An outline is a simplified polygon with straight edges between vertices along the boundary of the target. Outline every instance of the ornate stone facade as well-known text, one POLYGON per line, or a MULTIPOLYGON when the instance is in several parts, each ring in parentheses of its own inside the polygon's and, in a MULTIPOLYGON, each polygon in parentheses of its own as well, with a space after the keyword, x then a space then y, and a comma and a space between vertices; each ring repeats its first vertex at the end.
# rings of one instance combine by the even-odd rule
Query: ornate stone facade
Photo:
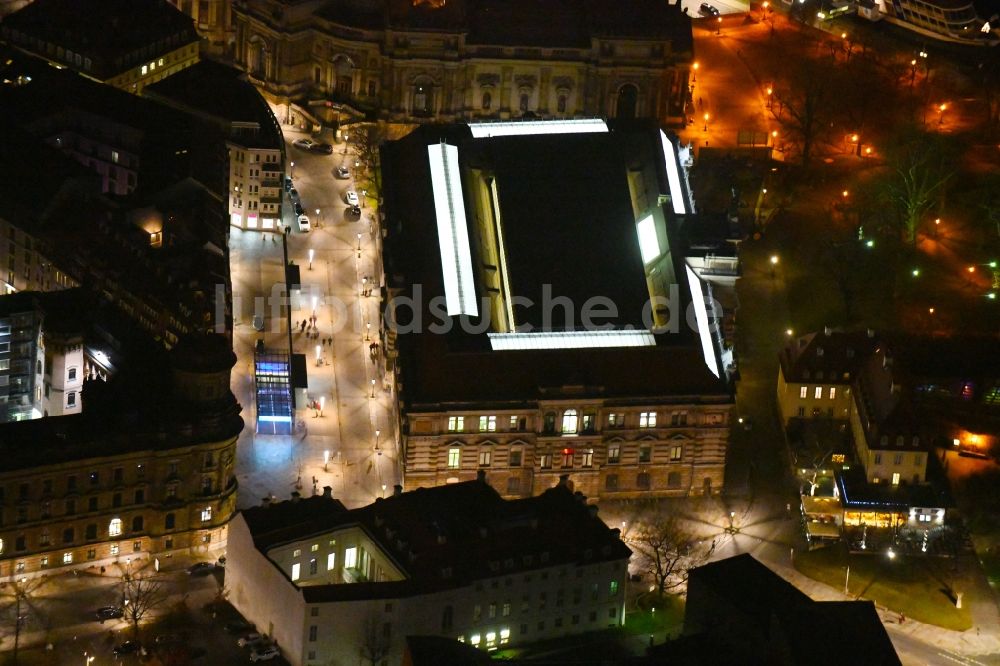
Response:
POLYGON ((236 32, 235 58, 273 102, 334 102, 333 106, 312 105, 326 121, 336 120, 337 107, 345 106, 389 121, 410 122, 489 118, 602 116, 680 119, 692 55, 690 19, 674 4, 629 0, 627 6, 603 6, 596 2, 554 3, 555 15, 549 16, 539 0, 528 0, 511 7, 486 0, 461 0, 439 4, 384 0, 287 3, 279 0, 234 3, 233 14, 236 32), (540 14, 537 25, 527 28, 533 14, 540 14))

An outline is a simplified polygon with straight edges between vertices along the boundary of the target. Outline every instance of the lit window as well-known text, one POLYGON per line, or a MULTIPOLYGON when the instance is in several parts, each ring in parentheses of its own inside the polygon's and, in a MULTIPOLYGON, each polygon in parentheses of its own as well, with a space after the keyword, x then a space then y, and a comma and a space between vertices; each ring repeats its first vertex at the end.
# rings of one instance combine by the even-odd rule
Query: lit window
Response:
POLYGON ((293 552, 293 557, 299 557, 301 554, 301 549, 294 549, 293 552))
POLYGON ((500 632, 500 644, 506 644, 509 642, 510 634, 510 628, 503 628, 500 632))
POLYGON ((65 552, 63 555, 62 560, 63 564, 71 564, 73 561, 73 556, 72 552, 65 552))
POLYGON ((479 430, 482 432, 496 432, 496 416, 480 416, 479 425, 479 430))
POLYGON ((830 387, 829 390, 829 399, 835 399, 836 395, 836 388, 834 387, 830 387))
POLYGON ((509 430, 517 430, 518 426, 518 415, 511 415, 509 418, 509 430))
POLYGON ((110 551, 112 556, 117 556, 119 553, 119 546, 116 542, 115 544, 111 544, 110 551))
POLYGON ((620 413, 610 413, 608 416, 608 427, 622 427, 624 423, 624 414, 620 413))
POLYGON ((143 75, 144 75, 148 73, 148 67, 147 65, 143 65, 141 68, 141 71, 143 75))
POLYGON ((589 449, 582 452, 582 467, 589 468, 593 466, 593 449, 589 449))
POLYGON ((488 649, 492 649, 496 647, 496 632, 487 632, 486 637, 486 646, 488 649))
POLYGON ((67 407, 76 407, 76 392, 67 392, 67 407))
POLYGON ((112 150, 111 153, 111 160, 112 162, 117 164, 119 161, 119 157, 120 159, 119 153, 116 151, 112 150))
POLYGON ((651 461, 651 446, 639 446, 638 460, 640 463, 647 462, 651 461))
POLYGON ((817 386, 814 390, 814 398, 817 399, 821 399, 822 397, 822 388, 821 386, 817 386))
POLYGON ((610 581, 609 590, 609 597, 615 597, 617 594, 619 589, 619 585, 618 581, 610 581))
POLYGON ((301 566, 300 563, 293 563, 291 573, 291 581, 297 581, 300 577, 300 570, 301 566))
POLYGON ((892 478, 892 485, 899 485, 900 481, 900 474, 898 473, 893 473, 892 478))
POLYGON ((640 428, 651 428, 656 426, 656 412, 641 412, 640 415, 640 428))
POLYGON ((616 444, 610 444, 608 447, 608 458, 607 462, 610 464, 617 464, 620 460, 620 445, 616 444))
POLYGON ((201 521, 206 522, 210 521, 212 517, 212 507, 204 507, 201 512, 201 521))
POLYGON ((352 547, 345 550, 344 567, 348 569, 355 568, 357 565, 357 547, 352 547))
POLYGON ((682 446, 676 445, 671 448, 670 457, 670 461, 675 462, 680 461, 682 457, 682 446))
POLYGON ((327 570, 329 571, 335 568, 336 553, 329 553, 327 557, 327 570))
POLYGON ((564 412, 562 420, 562 434, 574 434, 577 432, 578 424, 578 419, 577 410, 573 409, 569 409, 564 412))
POLYGON ((480 645, 481 639, 480 635, 478 634, 473 634, 470 638, 470 642, 473 646, 477 647, 480 645))
POLYGON ((479 452, 479 466, 483 467, 490 466, 491 462, 491 458, 492 452, 489 450, 484 450, 479 452))
POLYGON ((805 386, 801 386, 800 389, 800 399, 804 399, 808 397, 808 388, 805 386))
POLYGON ((462 432, 464 429, 464 416, 453 416, 449 417, 448 424, 448 428, 449 432, 462 432))
POLYGON ((165 65, 164 64, 164 60, 165 59, 161 58, 158 61, 158 65, 161 66, 165 65))
POLYGON ((122 534, 122 522, 120 518, 115 518, 110 521, 108 532, 110 537, 119 536, 122 534))
POLYGON ((456 448, 450 448, 448 452, 448 469, 457 469, 460 467, 460 463, 461 453, 459 448, 455 447, 456 448))
POLYGON ((310 548, 310 551, 313 552, 317 552, 319 548, 319 545, 317 544, 312 544, 310 548))

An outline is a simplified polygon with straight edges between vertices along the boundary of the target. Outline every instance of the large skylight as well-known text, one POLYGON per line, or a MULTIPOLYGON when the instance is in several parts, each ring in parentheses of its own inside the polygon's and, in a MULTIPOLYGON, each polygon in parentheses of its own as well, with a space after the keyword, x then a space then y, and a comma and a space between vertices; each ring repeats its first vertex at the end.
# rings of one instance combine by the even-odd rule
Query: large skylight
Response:
POLYGON ((488 333, 492 349, 496 351, 523 350, 539 350, 626 347, 655 346, 655 337, 647 330, 598 330, 596 331, 549 332, 505 333, 488 333))
POLYGON ((671 199, 674 213, 679 215, 687 213, 678 165, 676 151, 673 143, 662 130, 660 130, 661 142, 671 199))
POLYGON ((654 219, 652 215, 648 215, 641 220, 636 225, 641 256, 644 264, 648 264, 652 262, 661 254, 661 250, 656 230, 654 219))
POLYGON ((457 147, 443 143, 428 146, 428 157, 430 166, 447 310, 449 316, 464 315, 477 317, 478 313, 465 209, 462 191, 457 147))
POLYGON ((701 340, 704 359, 706 366, 717 378, 720 376, 710 332, 705 300, 701 282, 689 265, 685 267, 694 306, 698 331, 701 340))
POLYGON ((469 126, 474 138, 483 138, 505 136, 519 136, 526 135, 588 133, 609 132, 606 123, 600 119, 568 119, 566 120, 548 120, 470 123, 469 126))

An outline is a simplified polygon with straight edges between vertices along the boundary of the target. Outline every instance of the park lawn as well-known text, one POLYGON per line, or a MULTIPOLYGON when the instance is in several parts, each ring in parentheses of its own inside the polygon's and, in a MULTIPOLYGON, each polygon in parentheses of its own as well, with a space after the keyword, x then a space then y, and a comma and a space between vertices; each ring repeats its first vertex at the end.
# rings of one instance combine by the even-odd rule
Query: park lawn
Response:
POLYGON ((651 593, 642 595, 638 601, 639 610, 626 612, 624 630, 626 634, 635 635, 679 631, 683 625, 685 604, 681 597, 669 594, 662 597, 651 593))
POLYGON ((856 597, 873 601, 878 605, 902 614, 911 619, 955 631, 964 631, 972 627, 971 615, 968 608, 958 609, 944 591, 942 583, 927 569, 931 558, 898 556, 892 561, 883 554, 850 554, 841 546, 832 546, 796 555, 795 568, 805 575, 839 590, 843 589, 846 566, 850 565, 849 592, 856 597))

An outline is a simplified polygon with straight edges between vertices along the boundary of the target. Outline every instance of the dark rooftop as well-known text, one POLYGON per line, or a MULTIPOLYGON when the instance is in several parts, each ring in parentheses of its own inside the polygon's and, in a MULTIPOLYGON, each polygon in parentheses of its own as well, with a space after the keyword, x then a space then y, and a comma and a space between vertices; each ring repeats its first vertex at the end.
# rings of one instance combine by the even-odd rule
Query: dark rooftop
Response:
MULTIPOLYGON (((688 400, 707 395, 712 400, 728 400, 729 388, 706 368, 696 332, 682 324, 676 331, 656 336, 656 346, 493 352, 486 333, 466 332, 456 322, 447 333, 430 332, 427 325, 439 318, 428 302, 444 293, 438 234, 426 146, 445 140, 458 147, 461 166, 496 171, 512 295, 542 300, 543 283, 553 284, 552 295, 569 295, 578 317, 588 296, 609 296, 618 307, 617 329, 637 324, 648 294, 625 178, 625 160, 614 144, 614 133, 485 139, 473 140, 466 125, 423 127, 383 148, 383 170, 387 184, 384 209, 387 221, 386 258, 391 290, 415 298, 423 324, 422 332, 403 332, 398 338, 405 402, 409 408, 454 402, 494 404, 499 401, 531 402, 572 385, 575 394, 628 399, 688 400)), ((680 304, 671 304, 681 312, 691 301, 682 269, 678 273, 680 304)), ((516 318, 535 324, 540 305, 532 311, 521 309, 516 318)), ((474 228, 470 233, 474 270, 480 266, 474 228)), ((477 273, 477 293, 483 296, 483 284, 477 273)), ((474 209, 467 203, 467 217, 473 219, 474 209)), ((398 323, 407 325, 405 309, 398 323)), ((670 255, 679 262, 679 251, 670 255)))
POLYGON ((783 374, 787 382, 812 382, 826 384, 849 384, 853 382, 859 370, 880 342, 880 338, 875 336, 874 331, 847 331, 827 329, 811 333, 789 340, 787 345, 778 353, 783 374))
POLYGON ((333 584, 301 587, 307 602, 411 593, 462 586, 479 579, 561 564, 625 560, 631 554, 617 533, 595 516, 584 498, 560 484, 533 498, 507 501, 485 482, 480 480, 416 490, 389 497, 355 510, 346 510, 338 500, 322 496, 247 509, 242 513, 258 550, 266 554, 272 547, 336 529, 360 525, 405 574, 407 580, 390 583, 333 584))
MULTIPOLYGON (((836 472, 836 480, 839 490, 841 502, 848 509, 867 509, 886 511, 904 511, 912 507, 935 508, 948 508, 954 505, 952 500, 943 483, 901 484, 895 486, 888 483, 868 484, 863 467, 855 466, 848 469, 836 472)), ((934 477, 929 471, 929 479, 934 477)))
POLYGON ((26 47, 22 39, 14 40, 7 32, 13 30, 73 52, 94 61, 90 69, 67 58, 57 58, 54 53, 47 56, 72 68, 103 79, 108 79, 144 61, 148 61, 186 44, 199 42, 192 19, 164 0, 36 0, 8 16, 0 23, 5 39, 26 47), (147 53, 139 54, 145 47, 151 47, 147 53))
POLYGON ((208 117, 214 122, 228 127, 232 123, 257 123, 260 129, 250 132, 241 132, 237 137, 232 129, 228 129, 229 136, 249 147, 280 149, 283 144, 280 128, 265 100, 241 71, 224 64, 209 60, 203 60, 198 63, 182 70, 158 82, 146 86, 144 94, 189 112, 208 117))

